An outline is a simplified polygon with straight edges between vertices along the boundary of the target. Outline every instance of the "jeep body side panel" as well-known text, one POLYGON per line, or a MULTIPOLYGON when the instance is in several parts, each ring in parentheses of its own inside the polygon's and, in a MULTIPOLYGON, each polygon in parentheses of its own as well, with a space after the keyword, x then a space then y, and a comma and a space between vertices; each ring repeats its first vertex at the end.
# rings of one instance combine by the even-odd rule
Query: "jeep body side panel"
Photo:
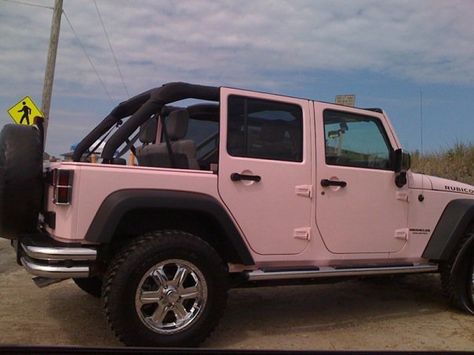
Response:
POLYGON ((212 197, 207 195, 192 192, 140 189, 128 189, 114 192, 106 198, 100 207, 85 237, 85 240, 94 243, 107 243, 111 241, 118 225, 121 219, 128 212, 139 209, 157 209, 178 210, 182 211, 204 213, 213 217, 218 223, 225 234, 224 238, 228 238, 240 258, 240 262, 246 265, 253 265, 254 262, 239 232, 230 218, 219 202, 212 197))
POLYGON ((48 197, 48 210, 56 213, 56 226, 54 230, 50 229, 46 230, 56 239, 65 242, 82 242, 102 202, 111 194, 117 191, 127 189, 155 189, 197 192, 218 198, 217 189, 217 176, 208 171, 187 170, 130 166, 65 162, 54 166, 56 168, 74 170, 74 180, 72 190, 72 204, 67 206, 56 205, 52 203, 52 193, 48 197))
POLYGON ((458 243, 461 239, 470 223, 474 221, 474 199, 457 199, 449 202, 442 214, 428 243, 422 257, 433 260, 447 260, 455 249, 458 243))
POLYGON ((223 206, 219 201, 219 196, 217 192, 217 176, 210 171, 187 170, 101 164, 75 163, 68 162, 55 165, 54 168, 69 169, 75 171, 75 178, 72 189, 73 196, 71 205, 64 206, 52 204, 52 197, 48 202, 48 210, 56 213, 57 218, 56 229, 46 229, 54 239, 68 243, 77 243, 88 244, 105 242, 111 235, 120 221, 120 217, 130 209, 150 207, 154 208, 175 206, 190 211, 194 210, 210 214, 215 218, 235 249, 243 263, 253 264, 254 257, 250 253, 243 237, 237 226, 223 206), (162 196, 165 202, 161 202, 162 196))

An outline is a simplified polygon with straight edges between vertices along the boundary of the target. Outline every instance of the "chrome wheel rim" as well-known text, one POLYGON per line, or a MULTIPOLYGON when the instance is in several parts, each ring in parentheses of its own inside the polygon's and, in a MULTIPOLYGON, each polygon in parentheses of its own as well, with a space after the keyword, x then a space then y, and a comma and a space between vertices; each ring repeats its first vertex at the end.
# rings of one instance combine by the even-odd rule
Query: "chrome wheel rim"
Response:
POLYGON ((152 331, 162 334, 173 334, 184 330, 199 318, 206 304, 208 292, 206 281, 201 271, 193 264, 187 261, 178 259, 171 259, 160 262, 149 269, 143 276, 138 285, 135 297, 135 307, 140 320, 152 331))

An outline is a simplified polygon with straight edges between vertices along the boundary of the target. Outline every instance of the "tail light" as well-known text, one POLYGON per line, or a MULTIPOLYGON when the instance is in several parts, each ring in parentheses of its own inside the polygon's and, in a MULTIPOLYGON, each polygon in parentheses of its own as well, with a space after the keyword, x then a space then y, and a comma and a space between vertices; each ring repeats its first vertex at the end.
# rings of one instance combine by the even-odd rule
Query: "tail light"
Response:
POLYGON ((53 201, 56 205, 70 205, 72 196, 73 177, 74 171, 72 170, 54 169, 52 173, 52 184, 54 188, 54 192, 53 201))

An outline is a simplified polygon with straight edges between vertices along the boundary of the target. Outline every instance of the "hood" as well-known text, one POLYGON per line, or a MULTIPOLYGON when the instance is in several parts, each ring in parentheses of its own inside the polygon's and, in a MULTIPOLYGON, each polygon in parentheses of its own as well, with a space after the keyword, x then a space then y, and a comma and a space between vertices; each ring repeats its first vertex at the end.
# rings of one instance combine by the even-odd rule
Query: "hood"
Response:
POLYGON ((418 188, 429 189, 437 191, 449 192, 470 195, 474 196, 474 186, 456 181, 446 179, 438 177, 425 175, 416 173, 412 173, 409 185, 410 188, 418 188))

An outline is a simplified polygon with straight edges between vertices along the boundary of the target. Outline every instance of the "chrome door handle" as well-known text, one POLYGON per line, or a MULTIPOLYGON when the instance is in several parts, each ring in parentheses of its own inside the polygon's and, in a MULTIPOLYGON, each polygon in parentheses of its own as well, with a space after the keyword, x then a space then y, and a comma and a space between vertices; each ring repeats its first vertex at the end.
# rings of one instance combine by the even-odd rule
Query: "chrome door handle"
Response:
POLYGON ((236 181, 247 180, 252 181, 259 182, 261 181, 261 177, 257 175, 249 175, 236 173, 232 173, 230 177, 232 181, 236 181))

